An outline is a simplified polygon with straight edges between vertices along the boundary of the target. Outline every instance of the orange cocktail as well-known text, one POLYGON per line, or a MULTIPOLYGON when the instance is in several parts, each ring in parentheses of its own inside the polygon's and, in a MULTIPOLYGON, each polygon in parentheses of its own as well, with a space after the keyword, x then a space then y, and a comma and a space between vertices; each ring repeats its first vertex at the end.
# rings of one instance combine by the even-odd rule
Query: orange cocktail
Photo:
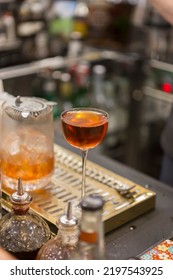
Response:
POLYGON ((62 115, 62 123, 64 135, 67 141, 67 142, 76 147, 82 149, 89 149, 94 147, 100 143, 104 137, 107 131, 108 126, 108 122, 107 117, 99 112, 95 111, 84 111, 81 110, 77 111, 68 111, 62 115))
POLYGON ((18 129, 14 132, 12 132, 5 138, 1 148, 1 169, 2 177, 4 185, 8 187, 15 188, 15 184, 17 179, 21 178, 26 189, 31 190, 42 187, 45 183, 49 176, 51 176, 54 169, 54 156, 53 149, 51 144, 51 140, 45 135, 38 131, 31 128, 24 128, 18 129))
POLYGON ((108 115, 105 111, 95 108, 74 108, 64 111, 61 115, 61 119, 64 136, 67 142, 71 145, 82 150, 82 193, 81 197, 83 198, 85 195, 85 179, 87 154, 89 149, 93 148, 101 143, 106 134, 108 127, 108 115))

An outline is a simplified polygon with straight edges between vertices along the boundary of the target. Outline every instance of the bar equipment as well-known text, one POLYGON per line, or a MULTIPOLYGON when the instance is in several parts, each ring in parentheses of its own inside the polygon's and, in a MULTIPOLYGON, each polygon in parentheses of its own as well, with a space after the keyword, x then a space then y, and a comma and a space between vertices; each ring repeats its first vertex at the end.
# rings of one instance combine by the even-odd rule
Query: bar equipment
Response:
POLYGON ((23 182, 23 186, 25 190, 32 191, 41 188, 49 183, 54 169, 54 155, 53 146, 54 134, 52 110, 52 105, 45 100, 37 98, 23 97, 18 97, 11 100, 4 102, 2 106, 2 117, 1 150, 1 161, 2 183, 4 188, 16 189, 18 180, 18 178, 21 178, 23 182))

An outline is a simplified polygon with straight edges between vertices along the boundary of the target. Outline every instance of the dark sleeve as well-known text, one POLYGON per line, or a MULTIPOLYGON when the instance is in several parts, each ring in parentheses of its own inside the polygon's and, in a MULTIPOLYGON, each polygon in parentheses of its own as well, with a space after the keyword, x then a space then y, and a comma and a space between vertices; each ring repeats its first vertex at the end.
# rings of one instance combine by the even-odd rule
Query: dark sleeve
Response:
POLYGON ((167 122, 161 136, 161 145, 163 149, 166 154, 173 158, 173 107, 170 114, 170 116, 168 118, 167 122))

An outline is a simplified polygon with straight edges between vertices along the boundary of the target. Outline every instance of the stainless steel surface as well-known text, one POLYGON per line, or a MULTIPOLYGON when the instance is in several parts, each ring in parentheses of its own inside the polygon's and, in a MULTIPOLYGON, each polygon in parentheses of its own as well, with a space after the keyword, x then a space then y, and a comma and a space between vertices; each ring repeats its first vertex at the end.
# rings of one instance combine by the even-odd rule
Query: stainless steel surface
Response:
POLYGON ((149 62, 149 65, 154 68, 157 69, 164 71, 173 72, 173 67, 172 63, 169 63, 153 59, 152 58, 149 62))
POLYGON ((173 101, 173 95, 169 94, 167 94, 164 92, 160 90, 146 86, 146 87, 143 88, 143 90, 144 94, 148 96, 159 100, 164 102, 171 103, 172 105, 173 101))
POLYGON ((114 60, 118 62, 125 62, 130 64, 134 63, 138 58, 138 55, 134 53, 135 54, 123 54, 119 52, 113 51, 99 51, 95 49, 94 49, 87 51, 81 56, 76 57, 72 58, 67 58, 60 56, 53 57, 51 58, 47 58, 39 61, 28 63, 23 65, 19 65, 10 67, 7 67, 1 70, 0 71, 0 79, 4 80, 5 79, 14 78, 37 73, 42 69, 46 68, 53 69, 64 67, 67 65, 72 65, 70 64, 81 60, 85 60, 94 61, 98 59, 109 59, 114 60))

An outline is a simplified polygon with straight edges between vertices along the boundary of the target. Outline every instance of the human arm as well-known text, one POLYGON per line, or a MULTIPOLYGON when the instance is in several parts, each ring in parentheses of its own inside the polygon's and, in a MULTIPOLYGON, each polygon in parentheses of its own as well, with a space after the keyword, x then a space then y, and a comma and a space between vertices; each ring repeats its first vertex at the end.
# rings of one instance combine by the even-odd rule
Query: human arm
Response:
POLYGON ((173 0, 149 0, 149 4, 150 2, 160 14, 161 15, 170 23, 173 24, 173 0))
POLYGON ((16 258, 1 247, 0 248, 0 260, 16 260, 16 258))

